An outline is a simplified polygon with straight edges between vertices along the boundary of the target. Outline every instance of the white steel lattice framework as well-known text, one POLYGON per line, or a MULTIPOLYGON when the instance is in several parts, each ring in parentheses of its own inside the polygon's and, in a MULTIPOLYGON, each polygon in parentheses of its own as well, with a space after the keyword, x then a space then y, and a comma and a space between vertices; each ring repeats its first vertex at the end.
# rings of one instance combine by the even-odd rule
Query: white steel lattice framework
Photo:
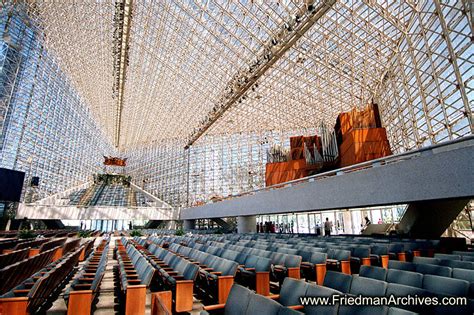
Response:
POLYGON ((388 1, 384 0, 348 1, 190 1, 44 1, 30 0, 30 12, 45 33, 45 46, 53 51, 81 94, 87 99, 94 114, 114 143, 122 149, 138 144, 174 139, 191 144, 206 131, 211 134, 233 134, 237 132, 284 130, 313 126, 321 119, 332 124, 337 113, 353 106, 362 106, 371 100, 379 101, 391 138, 402 147, 407 148, 451 138, 472 132, 472 78, 468 70, 472 65, 471 54, 472 13, 468 0, 446 1, 388 1), (254 69, 272 63, 263 71, 254 69))
MULTIPOLYGON (((170 186, 168 176, 152 174, 152 170, 140 168, 144 161, 163 159, 165 165, 180 170, 167 172, 179 183, 180 191, 194 187, 216 187, 216 183, 201 184, 189 177, 194 174, 186 169, 185 145, 198 146, 189 152, 189 160, 204 166, 196 172, 215 168, 210 161, 222 161, 226 150, 236 157, 237 165, 252 165, 247 173, 258 173, 260 183, 265 154, 255 153, 257 161, 247 164, 257 149, 241 150, 238 143, 259 142, 268 134, 277 133, 282 139, 296 130, 311 130, 323 121, 331 127, 338 113, 374 101, 378 103, 394 151, 398 152, 462 136, 473 132, 472 108, 473 98, 472 55, 473 14, 469 0, 398 1, 380 0, 255 1, 175 0, 152 1, 136 0, 84 0, 78 1, 22 0, 15 3, 25 5, 34 25, 43 36, 44 46, 57 60, 58 64, 84 100, 111 143, 131 157, 131 172, 138 176, 164 180, 156 189, 170 186), (221 153, 214 153, 216 145, 221 148, 221 153), (164 149, 154 149, 165 144, 164 149)), ((190 194, 213 194, 196 188, 190 194)), ((222 162, 221 168, 228 168, 228 162, 222 162)), ((243 176, 242 183, 252 182, 243 176)), ((158 171, 167 166, 156 166, 158 171)))

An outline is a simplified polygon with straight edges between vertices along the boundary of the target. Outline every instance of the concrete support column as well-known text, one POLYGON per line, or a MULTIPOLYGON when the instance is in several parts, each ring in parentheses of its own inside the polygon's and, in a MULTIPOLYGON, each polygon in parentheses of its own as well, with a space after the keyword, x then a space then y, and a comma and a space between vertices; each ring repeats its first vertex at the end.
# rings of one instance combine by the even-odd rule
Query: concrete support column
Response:
POLYGON ((188 219, 190 220, 184 220, 184 225, 183 223, 184 230, 190 230, 195 229, 196 220, 192 219, 188 219))
POLYGON ((413 202, 409 204, 405 213, 400 221, 397 229, 399 233, 407 234, 413 238, 423 238, 432 239, 440 237, 442 235, 468 203, 471 199, 453 199, 451 200, 443 200, 425 201, 413 202))
POLYGON ((166 229, 174 229, 172 230, 176 229, 177 225, 176 227, 176 221, 172 220, 171 221, 167 221, 166 225, 166 229))
POLYGON ((238 217, 237 218, 237 229, 238 233, 255 233, 256 231, 256 216, 240 216, 238 217))
POLYGON ((344 232, 342 233, 349 234, 354 234, 353 228, 352 225, 352 219, 351 212, 348 210, 343 212, 343 221, 344 232))

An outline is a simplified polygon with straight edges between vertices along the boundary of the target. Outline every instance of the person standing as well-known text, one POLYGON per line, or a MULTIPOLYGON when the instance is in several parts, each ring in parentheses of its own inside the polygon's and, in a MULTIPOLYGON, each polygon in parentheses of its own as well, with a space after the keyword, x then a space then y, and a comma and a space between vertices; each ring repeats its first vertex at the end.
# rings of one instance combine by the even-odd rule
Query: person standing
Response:
POLYGON ((326 220, 324 224, 325 237, 326 236, 330 236, 332 227, 332 223, 327 217, 326 220))

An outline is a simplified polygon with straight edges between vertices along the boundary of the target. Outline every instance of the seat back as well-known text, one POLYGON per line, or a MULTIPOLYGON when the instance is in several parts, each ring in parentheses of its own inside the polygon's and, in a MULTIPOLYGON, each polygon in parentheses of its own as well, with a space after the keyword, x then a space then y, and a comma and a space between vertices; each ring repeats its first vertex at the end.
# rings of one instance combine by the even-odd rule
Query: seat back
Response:
POLYGON ((350 250, 346 250, 340 249, 330 248, 332 249, 329 249, 327 254, 329 259, 334 259, 340 261, 346 261, 350 260, 351 255, 351 251, 350 250))
POLYGON ((440 259, 439 265, 444 266, 452 268, 457 268, 470 270, 474 270, 474 262, 457 260, 444 259, 440 259))
POLYGON ((461 260, 461 255, 452 254, 448 254, 436 253, 435 252, 434 257, 439 259, 454 260, 461 260))
MULTIPOLYGON (((329 288, 315 284, 310 284, 308 283, 306 292, 304 296, 311 297, 330 297, 336 294, 342 295, 342 292, 329 288)), ((338 305, 326 306, 319 305, 315 306, 308 305, 304 307, 304 313, 308 315, 337 315, 339 306, 338 305)))
POLYGON ((416 271, 416 264, 408 262, 405 262, 393 260, 389 260, 388 264, 388 268, 391 269, 396 269, 410 271, 416 271))
POLYGON ((384 281, 386 280, 387 273, 387 269, 379 267, 362 265, 360 268, 359 272, 359 276, 384 281))
POLYGON ((373 245, 369 248, 371 249, 371 254, 374 255, 388 255, 388 246, 386 245, 373 245))
POLYGON ((196 278, 199 270, 199 267, 196 265, 191 263, 188 263, 183 273, 184 278, 187 280, 193 280, 193 282, 196 278))
POLYGON ((387 282, 391 283, 395 283, 409 286, 421 288, 422 287, 423 279, 423 274, 415 272, 403 270, 393 269, 388 269, 386 280, 387 282))
POLYGON ((465 256, 473 256, 474 258, 474 251, 453 251, 452 254, 455 255, 459 255, 464 257, 465 256))
POLYGON ((368 247, 364 247, 359 246, 351 248, 351 257, 363 258, 367 258, 370 257, 370 248, 368 247))
POLYGON ((354 295, 373 296, 382 296, 385 294, 387 287, 387 283, 383 281, 358 276, 354 275, 352 280, 351 287, 349 293, 354 295))
POLYGON ((285 306, 300 305, 300 297, 305 296, 306 291, 307 289, 307 285, 304 281, 291 278, 288 277, 284 279, 280 292, 279 302, 285 306))
POLYGON ((323 284, 324 287, 328 287, 341 292, 345 293, 349 293, 352 281, 352 276, 350 275, 339 272, 331 271, 327 271, 325 277, 323 284))
POLYGON ((277 314, 284 307, 277 302, 271 299, 258 294, 251 294, 246 313, 245 314, 277 314))
POLYGON ((279 252, 292 255, 297 255, 298 251, 297 249, 281 247, 278 247, 277 252, 279 252))
POLYGON ((437 295, 443 295, 453 296, 464 297, 468 296, 470 284, 468 281, 462 280, 433 275, 425 275, 423 281, 423 289, 424 289, 437 295))
POLYGON ((440 263, 440 259, 429 257, 422 257, 416 256, 414 257, 413 258, 413 263, 426 264, 439 265, 440 263))
POLYGON ((253 292, 246 288, 240 285, 234 283, 229 293, 224 310, 226 315, 240 315, 247 314, 247 310, 251 295, 253 295, 253 292))
POLYGON ((466 280, 466 281, 470 282, 470 285, 469 296, 472 300, 474 297, 474 270, 461 269, 457 268, 453 268, 452 273, 452 277, 456 279, 466 280))
POLYGON ((256 272, 265 272, 270 271, 271 267, 271 260, 268 258, 262 257, 258 257, 257 261, 254 267, 256 272))
POLYGON ((428 264, 416 264, 416 271, 425 275, 429 274, 430 275, 436 275, 446 277, 451 277, 452 270, 450 267, 440 266, 428 264))
MULTIPOLYGON (((392 295, 396 297, 407 297, 408 295, 412 296, 426 297, 432 295, 426 290, 416 287, 409 286, 395 283, 389 283, 387 287, 386 296, 392 295)), ((398 307, 415 312, 420 313, 429 313, 429 308, 423 305, 413 305, 407 304, 409 305, 402 305, 398 306, 398 307)))
POLYGON ((391 243, 388 245, 388 249, 389 253, 400 253, 404 251, 404 247, 403 244, 399 243, 391 243))
POLYGON ((313 252, 312 254, 309 262, 315 264, 322 264, 326 263, 327 259, 327 255, 326 253, 318 252, 313 252))

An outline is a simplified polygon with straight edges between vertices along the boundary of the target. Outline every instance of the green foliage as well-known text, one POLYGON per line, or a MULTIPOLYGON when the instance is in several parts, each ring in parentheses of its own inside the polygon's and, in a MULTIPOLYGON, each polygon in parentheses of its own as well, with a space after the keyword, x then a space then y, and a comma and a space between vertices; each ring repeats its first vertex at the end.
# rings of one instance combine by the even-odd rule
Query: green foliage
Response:
POLYGON ((18 232, 18 238, 21 239, 28 239, 36 237, 36 234, 31 230, 23 229, 18 232))
POLYGON ((181 236, 185 235, 185 231, 181 228, 180 228, 176 230, 175 233, 176 236, 181 236))
POLYGON ((79 230, 78 236, 82 238, 86 238, 91 237, 92 232, 90 231, 85 231, 81 230, 80 232, 79 230))
POLYGON ((138 237, 142 236, 142 234, 140 230, 133 230, 130 232, 130 236, 134 237, 138 237))

